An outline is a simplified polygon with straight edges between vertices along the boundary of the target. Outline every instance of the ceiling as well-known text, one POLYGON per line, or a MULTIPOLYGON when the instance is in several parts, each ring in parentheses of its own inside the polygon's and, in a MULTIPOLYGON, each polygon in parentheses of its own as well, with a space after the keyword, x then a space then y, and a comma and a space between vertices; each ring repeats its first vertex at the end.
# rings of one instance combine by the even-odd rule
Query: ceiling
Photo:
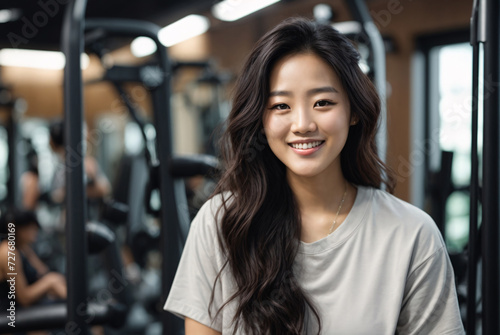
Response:
MULTIPOLYGON (((22 48, 60 50, 60 40, 62 21, 65 5, 70 0, 1 0, 0 9, 19 9, 17 20, 5 23, 0 23, 0 48, 22 48)), ((215 0, 141 0, 137 2, 122 0, 88 0, 86 16, 91 17, 129 18, 147 20, 163 26, 180 18, 190 13, 200 13, 207 10, 214 4, 215 0)))

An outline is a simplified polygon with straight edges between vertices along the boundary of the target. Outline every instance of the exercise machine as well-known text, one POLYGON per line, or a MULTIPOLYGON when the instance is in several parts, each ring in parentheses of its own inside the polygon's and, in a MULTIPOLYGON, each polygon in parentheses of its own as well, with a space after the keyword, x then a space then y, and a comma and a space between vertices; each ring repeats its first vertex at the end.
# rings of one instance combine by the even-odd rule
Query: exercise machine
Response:
MULTIPOLYGON (((66 146, 81 156, 78 146, 82 139, 81 132, 70 130, 81 129, 83 112, 82 89, 83 85, 81 72, 80 57, 85 44, 103 35, 134 37, 143 36, 151 38, 157 45, 156 57, 157 65, 123 69, 119 72, 125 76, 125 81, 131 81, 128 75, 138 76, 147 87, 152 97, 156 135, 154 148, 150 153, 150 188, 159 190, 161 205, 158 215, 161 223, 160 250, 163 257, 162 264, 162 290, 161 301, 165 301, 171 287, 189 225, 184 187, 174 179, 202 173, 215 166, 214 161, 205 157, 186 157, 179 159, 173 156, 171 132, 172 127, 169 98, 172 67, 165 48, 158 39, 159 27, 151 23, 124 19, 85 19, 86 0, 75 0, 68 3, 63 24, 62 46, 66 57, 66 63, 64 79, 66 146)), ((68 262, 67 274, 68 282, 67 322, 74 324, 81 334, 88 334, 87 314, 77 310, 78 306, 86 306, 87 289, 86 284, 86 255, 82 248, 85 243, 85 237, 82 233, 85 220, 85 209, 82 160, 72 162, 68 156, 66 164, 74 168, 67 170, 66 194, 72 194, 66 199, 67 219, 77 219, 67 231, 68 248, 67 252, 68 262), (76 261, 80 266, 74 266, 76 261)), ((163 311, 161 318, 164 331, 174 334, 181 333, 183 328, 181 320, 163 311)))

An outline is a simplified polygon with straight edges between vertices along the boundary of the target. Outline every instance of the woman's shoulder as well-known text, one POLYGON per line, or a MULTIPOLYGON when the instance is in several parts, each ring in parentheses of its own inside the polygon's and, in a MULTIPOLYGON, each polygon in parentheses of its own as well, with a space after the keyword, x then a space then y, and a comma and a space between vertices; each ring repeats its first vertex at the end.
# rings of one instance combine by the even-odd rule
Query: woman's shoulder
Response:
MULTIPOLYGON (((22 267, 23 263, 21 258, 21 254, 17 248, 13 248, 9 244, 7 239, 5 239, 0 242, 0 282, 5 278, 7 273, 11 272, 13 271, 8 271, 8 265, 9 261, 16 264, 17 268, 22 267)), ((17 272, 19 273, 19 269, 17 272)))
POLYGON ((433 240, 437 248, 444 245, 441 234, 435 222, 425 211, 385 191, 378 189, 365 187, 361 189, 368 194, 368 197, 371 201, 371 206, 373 215, 381 225, 390 229, 395 229, 409 237, 411 236, 417 240, 429 242, 433 240))
POLYGON ((9 255, 9 251, 15 251, 15 249, 10 247, 7 239, 4 239, 0 241, 0 259, 7 259, 8 255, 9 255))
POLYGON ((202 206, 198 211, 197 216, 210 217, 216 220, 220 218, 220 216, 223 212, 225 207, 227 207, 233 200, 233 194, 230 192, 223 192, 214 195, 209 198, 202 206))
POLYGON ((371 200, 374 205, 380 212, 388 216, 396 219, 405 218, 405 221, 414 223, 419 222, 423 224, 435 224, 432 218, 423 210, 399 198, 392 194, 380 189, 370 188, 364 187, 367 193, 371 193, 371 200))
POLYGON ((365 193, 365 198, 369 202, 367 212, 365 218, 368 227, 374 229, 371 233, 378 242, 378 244, 387 244, 398 251, 395 253, 401 257, 404 255, 409 255, 413 269, 432 257, 436 255, 442 255, 446 250, 446 245, 440 231, 432 218, 425 212, 421 209, 385 191, 372 188, 361 188, 361 194, 365 193))
POLYGON ((233 200, 233 195, 229 192, 224 192, 213 195, 201 206, 191 224, 191 229, 203 230, 212 235, 217 231, 220 221, 225 210, 230 204, 233 200))

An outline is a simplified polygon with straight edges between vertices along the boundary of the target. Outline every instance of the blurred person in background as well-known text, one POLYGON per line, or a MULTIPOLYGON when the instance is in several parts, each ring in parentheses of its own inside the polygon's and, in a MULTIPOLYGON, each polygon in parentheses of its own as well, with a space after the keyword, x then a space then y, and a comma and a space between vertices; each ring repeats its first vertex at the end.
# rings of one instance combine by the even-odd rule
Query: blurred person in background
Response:
MULTIPOLYGON (((89 211, 91 211, 89 218, 95 217, 95 204, 111 194, 111 185, 106 176, 102 171, 96 159, 86 153, 86 146, 88 131, 86 124, 84 127, 83 143, 84 167, 85 175, 86 195, 89 202, 89 211)), ((50 143, 52 150, 56 153, 58 160, 51 185, 50 196, 51 200, 56 204, 62 204, 65 197, 65 158, 66 152, 64 144, 64 125, 63 120, 59 119, 51 123, 49 128, 50 136, 50 143)), ((72 161, 76 158, 72 156, 72 161)))
POLYGON ((0 310, 5 311, 11 303, 8 297, 10 288, 9 273, 18 273, 15 276, 15 299, 17 307, 26 307, 35 304, 44 303, 48 303, 62 299, 66 299, 67 293, 66 281, 64 276, 56 272, 51 272, 47 266, 42 262, 32 248, 37 239, 37 235, 40 227, 36 216, 33 211, 19 210, 10 210, 0 218, 0 266, 0 310), (9 233, 14 234, 15 238, 15 247, 9 246, 7 237, 9 233), (14 270, 8 266, 15 266, 14 270))
POLYGON ((23 208, 27 210, 36 210, 41 194, 39 183, 38 158, 37 153, 33 147, 30 140, 28 140, 29 150, 27 156, 28 167, 26 171, 22 174, 21 178, 21 182, 22 204, 23 208))
MULTIPOLYGON (((64 176, 65 157, 66 151, 64 145, 64 125, 63 120, 57 120, 52 122, 49 128, 50 134, 50 144, 52 149, 57 155, 60 160, 57 165, 52 185, 52 198, 54 202, 59 203, 64 200, 64 196, 65 174, 64 176)), ((84 165, 87 197, 91 199, 102 198, 110 194, 111 190, 110 184, 107 178, 101 170, 95 158, 86 154, 85 150, 86 146, 84 146, 84 165)), ((85 124, 84 131, 84 141, 87 141, 88 129, 85 124)))

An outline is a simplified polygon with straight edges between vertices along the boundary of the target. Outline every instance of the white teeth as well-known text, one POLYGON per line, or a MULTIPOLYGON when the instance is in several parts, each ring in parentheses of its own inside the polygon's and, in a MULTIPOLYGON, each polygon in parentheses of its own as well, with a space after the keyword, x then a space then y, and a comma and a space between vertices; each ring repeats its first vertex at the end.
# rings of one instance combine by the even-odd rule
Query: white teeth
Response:
POLYGON ((301 150, 307 149, 311 149, 311 148, 319 146, 322 142, 323 141, 314 141, 316 142, 302 143, 298 143, 291 144, 292 147, 296 149, 303 149, 301 150))

